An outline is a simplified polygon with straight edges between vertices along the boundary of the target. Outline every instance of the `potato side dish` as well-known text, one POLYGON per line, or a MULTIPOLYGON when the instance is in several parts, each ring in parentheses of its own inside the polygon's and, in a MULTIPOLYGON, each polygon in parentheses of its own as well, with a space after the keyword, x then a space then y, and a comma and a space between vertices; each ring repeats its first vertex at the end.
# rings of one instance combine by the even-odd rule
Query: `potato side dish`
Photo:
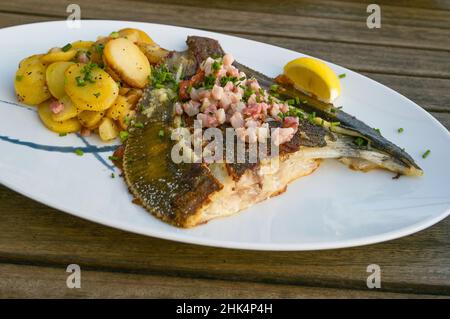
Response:
POLYGON ((79 132, 83 135, 88 135, 92 132, 98 133, 102 140, 108 141, 127 134, 122 132, 127 130, 130 120, 135 114, 134 110, 144 88, 151 79, 151 65, 158 64, 169 52, 161 48, 144 32, 138 29, 126 28, 121 30, 113 32, 108 36, 101 36, 95 41, 78 41, 67 44, 62 47, 51 48, 46 54, 37 54, 26 58, 20 62, 14 81, 15 91, 19 101, 28 105, 37 106, 39 116, 42 122, 48 129, 63 135, 68 133, 79 132))

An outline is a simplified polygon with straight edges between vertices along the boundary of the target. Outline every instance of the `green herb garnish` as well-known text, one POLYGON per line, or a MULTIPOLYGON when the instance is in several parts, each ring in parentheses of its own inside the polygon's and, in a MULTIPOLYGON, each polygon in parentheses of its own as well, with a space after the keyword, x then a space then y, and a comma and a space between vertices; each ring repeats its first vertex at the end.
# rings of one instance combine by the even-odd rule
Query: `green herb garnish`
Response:
POLYGON ((159 130, 158 135, 160 137, 164 137, 165 133, 164 130, 159 130))
POLYGON ((64 52, 65 52, 69 51, 72 47, 72 44, 69 43, 67 44, 60 49, 64 52))
POLYGON ((218 61, 214 61, 214 63, 212 65, 213 70, 217 71, 221 69, 222 63, 221 63, 218 61))
POLYGON ((112 32, 111 31, 110 37, 113 38, 118 38, 119 37, 119 33, 116 31, 112 32))
POLYGON ((104 45, 105 44, 99 43, 97 44, 95 44, 95 48, 96 52, 100 55, 103 53, 104 45))
POLYGON ((83 78, 80 77, 82 76, 78 76, 75 78, 77 85, 77 86, 82 87, 86 85, 86 84, 83 78))
POLYGON ((344 74, 340 74, 338 77, 341 79, 346 77, 346 73, 342 73, 344 74))
POLYGON ((365 140, 365 139, 361 137, 357 137, 356 139, 355 137, 354 143, 359 146, 363 146, 367 145, 367 140, 365 140))
POLYGON ((119 157, 112 155, 113 156, 109 156, 108 159, 112 161, 118 161, 121 159, 119 157))
POLYGON ((76 149, 74 152, 75 154, 79 156, 83 156, 84 154, 84 152, 80 149, 76 149))
POLYGON ((404 128, 400 128, 396 131, 398 131, 398 133, 400 133, 404 132, 404 128))
POLYGON ((231 83, 236 84, 238 80, 237 77, 223 76, 220 80, 220 84, 223 88, 228 82, 233 82, 231 83))
POLYGON ((432 151, 428 150, 422 155, 422 159, 423 157, 424 159, 428 157, 431 152, 432 151))
POLYGON ((129 135, 130 134, 126 131, 120 131, 119 134, 119 136, 122 142, 124 142, 128 139, 129 135))
POLYGON ((59 133, 59 136, 62 137, 67 136, 67 133, 59 133))
POLYGON ((115 179, 113 178, 115 178, 115 174, 113 173, 111 173, 111 178, 115 179))
POLYGON ((15 77, 16 81, 20 82, 18 81, 21 81, 23 79, 23 75, 16 75, 16 79, 15 77))
POLYGON ((374 128, 374 131, 378 133, 380 136, 381 134, 381 130, 378 128, 374 128))
POLYGON ((270 91, 275 92, 276 92, 279 86, 280 85, 274 84, 270 86, 270 91))
POLYGON ((137 128, 144 128, 144 124, 140 122, 136 122, 135 124, 134 122, 134 127, 137 128))

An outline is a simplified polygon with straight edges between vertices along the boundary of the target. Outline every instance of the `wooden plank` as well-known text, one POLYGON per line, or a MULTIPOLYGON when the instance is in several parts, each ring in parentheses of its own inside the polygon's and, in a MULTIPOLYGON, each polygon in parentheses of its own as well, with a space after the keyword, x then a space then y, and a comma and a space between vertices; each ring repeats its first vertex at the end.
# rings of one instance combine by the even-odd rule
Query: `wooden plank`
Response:
MULTIPOLYGON (((259 12, 287 15, 301 17, 312 17, 343 20, 358 21, 364 21, 368 18, 367 8, 368 4, 374 3, 374 1, 363 1, 359 0, 355 2, 320 0, 301 0, 279 1, 275 6, 273 0, 247 1, 244 6, 240 0, 230 0, 226 1, 216 0, 212 0, 208 1, 208 8, 229 9, 238 11, 259 12)), ((397 2, 390 1, 381 5, 382 20, 382 24, 410 26, 419 27, 450 28, 450 11, 428 9, 413 7, 414 8, 397 6, 397 2)), ((206 4, 201 0, 157 0, 152 2, 171 4, 188 5, 203 8, 206 4)))
MULTIPOLYGON (((396 0, 395 3, 396 6, 401 6, 407 8, 423 8, 436 10, 443 11, 450 11, 450 2, 447 0, 431 0, 433 1, 427 0, 396 0)), ((374 2, 371 0, 346 0, 344 1, 351 2, 366 3, 367 5, 374 2)), ((392 4, 392 0, 379 0, 375 2, 383 5, 388 5, 392 4)))
MULTIPOLYGON (((443 50, 450 50, 449 30, 445 29, 409 26, 385 25, 379 29, 368 29, 365 21, 353 21, 310 17, 294 18, 288 15, 254 12, 236 11, 223 9, 205 8, 199 9, 195 7, 152 3, 136 1, 106 0, 91 1, 81 0, 77 2, 82 8, 82 18, 118 19, 143 21, 194 27, 224 32, 244 32, 254 34, 291 37, 302 39, 318 39, 330 41, 357 43, 374 44, 443 50)), ((65 10, 70 1, 49 0, 45 2, 37 0, 24 0, 20 1, 0 2, 0 10, 16 13, 30 13, 66 17, 67 14, 65 10)))
POLYGON ((297 285, 280 285, 259 283, 185 278, 177 277, 161 276, 86 270, 81 265, 81 289, 69 289, 66 285, 66 281, 69 274, 65 272, 65 267, 58 268, 8 264, 0 264, 0 298, 245 298, 396 298, 446 298, 442 296, 387 293, 368 289, 362 290, 338 289, 296 286, 297 285))
POLYGON ((2 219, 0 226, 0 262, 9 263, 32 263, 36 265, 63 267, 71 263, 76 263, 94 270, 132 271, 146 274, 257 282, 365 290, 367 274, 366 269, 369 264, 379 264, 382 270, 382 291, 389 292, 432 294, 450 294, 450 252, 448 248, 450 244, 450 218, 429 229, 408 237, 376 245, 349 249, 307 252, 265 252, 222 249, 177 243, 133 234, 95 224, 60 212, 33 201, 0 186, 0 212, 2 219))
MULTIPOLYGON (((425 96, 425 107, 429 104, 430 110, 449 107, 447 101, 448 88, 449 82, 431 79, 429 77, 450 79, 450 66, 447 52, 386 47, 382 49, 373 45, 367 45, 310 40, 301 40, 289 38, 254 35, 239 33, 230 34, 283 47, 324 59, 329 61, 360 72, 379 73, 395 75, 402 75, 428 77, 420 84, 421 79, 416 80, 417 84, 413 87, 420 90, 411 93, 417 96, 425 96), (434 95, 436 88, 443 88, 442 95, 434 95), (430 89, 432 94, 426 94, 426 89, 430 89)), ((25 16, 16 14, 0 13, 0 27, 14 25, 18 23, 27 23, 51 20, 55 18, 30 15, 25 16)))

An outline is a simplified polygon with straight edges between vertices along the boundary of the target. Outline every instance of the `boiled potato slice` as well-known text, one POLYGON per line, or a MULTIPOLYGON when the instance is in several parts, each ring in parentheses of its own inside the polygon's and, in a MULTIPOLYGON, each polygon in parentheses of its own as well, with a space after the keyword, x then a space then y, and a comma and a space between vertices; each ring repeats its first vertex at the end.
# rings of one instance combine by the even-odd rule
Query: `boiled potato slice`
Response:
POLYGON ((14 83, 15 91, 19 101, 29 105, 36 105, 41 103, 50 98, 50 94, 46 85, 46 65, 41 60, 42 55, 33 55, 21 61, 17 70, 14 83))
POLYGON ((124 38, 119 38, 108 41, 106 44, 103 53, 108 66, 121 77, 125 83, 133 87, 142 88, 146 86, 148 82, 148 79, 151 73, 150 64, 147 58, 133 42, 124 38))
POLYGON ((105 114, 104 112, 92 111, 82 111, 82 112, 78 114, 78 120, 80 121, 81 125, 91 130, 97 128, 105 114))
POLYGON ((119 134, 119 129, 115 123, 114 122, 114 121, 109 118, 106 117, 102 119, 98 128, 99 133, 100 137, 103 141, 108 141, 117 138, 119 134))
POLYGON ((65 84, 65 90, 67 94, 71 99, 77 108, 82 110, 101 111, 108 109, 115 101, 118 95, 119 88, 117 83, 112 79, 110 75, 100 68, 92 65, 75 64, 69 67, 65 72, 66 79, 65 84), (91 81, 85 79, 87 75, 91 81))
POLYGON ((38 113, 40 118, 43 123, 48 129, 58 133, 70 133, 79 131, 81 129, 81 125, 78 120, 74 118, 64 121, 54 121, 52 117, 53 112, 51 111, 50 106, 51 101, 47 101, 42 103, 38 106, 38 113))
POLYGON ((119 117, 117 121, 119 125, 122 130, 127 130, 131 119, 136 115, 136 112, 133 110, 129 110, 127 114, 125 116, 119 117))
POLYGON ((72 60, 76 56, 77 52, 78 51, 72 48, 67 51, 64 51, 60 48, 53 48, 46 54, 41 58, 42 62, 47 63, 51 63, 61 61, 68 61, 72 60))
POLYGON ((152 44, 155 42, 143 31, 138 29, 130 28, 125 28, 118 31, 119 36, 127 39, 135 43, 139 42, 152 44))
POLYGON ((66 95, 64 87, 64 81, 65 77, 64 73, 68 67, 74 64, 73 62, 54 62, 47 67, 46 74, 46 81, 48 88, 50 92, 55 98, 60 99, 66 95))
POLYGON ((137 45, 145 55, 151 64, 157 64, 161 62, 169 53, 169 51, 162 48, 158 45, 154 43, 152 44, 142 42, 138 42, 137 45))
POLYGON ((63 104, 64 106, 63 110, 61 112, 57 113, 52 113, 52 118, 54 121, 58 121, 58 122, 67 120, 76 117, 80 112, 79 108, 78 110, 67 95, 66 95, 59 99, 59 102, 63 104))
POLYGON ((80 40, 71 43, 72 47, 72 49, 86 51, 90 50, 90 49, 94 43, 93 41, 84 41, 80 40))
POLYGON ((126 97, 119 95, 118 97, 112 106, 107 110, 106 115, 108 117, 114 120, 118 120, 120 117, 124 117, 128 112, 130 110, 130 106, 128 102, 126 97))

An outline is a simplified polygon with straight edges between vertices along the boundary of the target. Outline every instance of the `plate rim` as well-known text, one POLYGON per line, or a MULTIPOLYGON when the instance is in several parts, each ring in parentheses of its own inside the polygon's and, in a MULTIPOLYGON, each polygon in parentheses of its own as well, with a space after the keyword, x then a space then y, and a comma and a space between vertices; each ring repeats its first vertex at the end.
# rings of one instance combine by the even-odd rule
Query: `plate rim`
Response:
MULTIPOLYGON (((1 180, 0 183, 10 189, 20 194, 54 209, 91 222, 140 235, 183 243, 220 248, 261 251, 309 251, 338 249, 376 244, 408 236, 421 231, 434 225, 443 220, 450 215, 450 206, 442 213, 414 224, 395 230, 375 235, 360 238, 316 243, 295 243, 291 244, 281 243, 271 243, 237 242, 228 240, 206 239, 207 240, 184 233, 169 233, 163 230, 153 229, 144 230, 140 228, 107 221, 81 213, 77 213, 75 209, 61 205, 50 203, 48 201, 40 199, 23 189, 1 180)), ((183 29, 187 31, 207 33, 212 35, 217 34, 221 36, 243 40, 260 45, 270 46, 279 50, 285 50, 289 52, 310 56, 310 55, 262 42, 212 31, 166 24, 154 23, 138 21, 116 20, 106 20, 82 20, 83 23, 93 24, 102 22, 115 23, 145 24, 151 26, 161 26, 178 29, 183 29)), ((342 68, 351 72, 371 82, 375 85, 389 91, 412 105, 421 112, 421 115, 431 120, 434 125, 439 128, 446 138, 450 139, 450 132, 440 122, 424 109, 416 103, 398 92, 362 74, 337 64, 317 58, 329 64, 342 68)), ((0 28, 0 31, 30 27, 34 25, 49 24, 60 24, 66 22, 66 20, 48 21, 36 22, 0 28)))

